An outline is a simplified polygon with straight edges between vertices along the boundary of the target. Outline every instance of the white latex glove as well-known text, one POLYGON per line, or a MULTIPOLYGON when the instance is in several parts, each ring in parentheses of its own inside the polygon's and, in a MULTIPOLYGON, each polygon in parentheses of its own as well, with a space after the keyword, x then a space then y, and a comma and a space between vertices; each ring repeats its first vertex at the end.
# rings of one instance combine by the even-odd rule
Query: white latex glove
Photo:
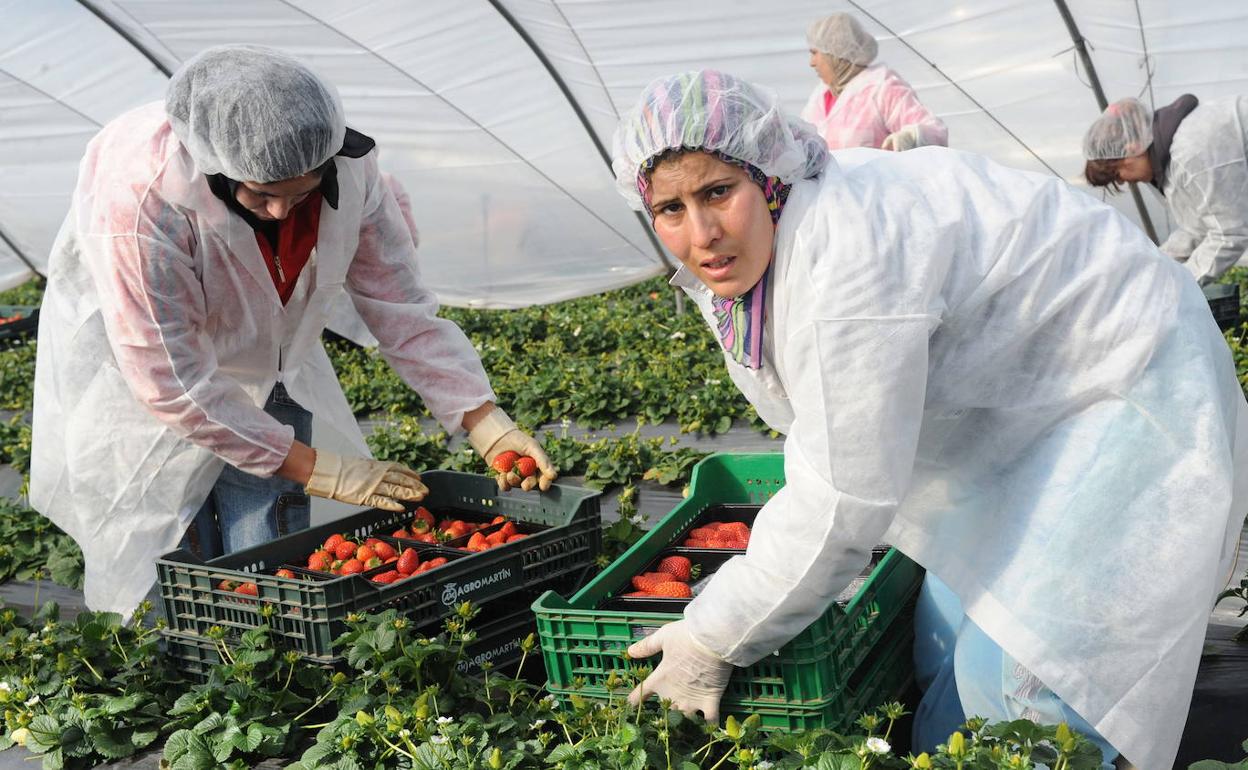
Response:
POLYGON ((734 667, 693 638, 688 631, 684 619, 665 625, 628 648, 628 656, 634 659, 650 657, 661 651, 663 656, 658 666, 628 697, 630 705, 636 706, 652 694, 670 700, 673 707, 691 717, 700 711, 706 721, 717 724, 719 720, 719 704, 734 667))
MULTIPOLYGON (((519 429, 511 419, 502 409, 496 407, 479 421, 469 433, 467 439, 475 451, 492 467, 495 457, 505 451, 512 450, 523 456, 530 456, 536 461, 540 474, 537 484, 541 491, 547 491, 558 475, 539 442, 519 429)), ((504 474, 499 474, 498 481, 500 491, 506 491, 512 487, 504 474)))
POLYGON ((420 501, 429 493, 416 472, 398 463, 354 457, 344 457, 318 448, 312 474, 304 488, 308 494, 352 504, 361 505, 392 511, 404 511, 403 501, 420 501))
POLYGON ((913 149, 920 146, 921 138, 918 126, 914 125, 906 125, 898 131, 888 135, 883 141, 880 149, 896 151, 903 151, 913 149))

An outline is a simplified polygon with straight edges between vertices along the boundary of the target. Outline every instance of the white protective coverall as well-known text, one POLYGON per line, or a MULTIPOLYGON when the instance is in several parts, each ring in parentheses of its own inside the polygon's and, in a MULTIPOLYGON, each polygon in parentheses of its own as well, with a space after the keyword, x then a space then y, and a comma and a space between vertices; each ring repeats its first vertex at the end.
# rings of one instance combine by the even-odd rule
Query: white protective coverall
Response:
POLYGON ((837 97, 829 113, 824 111, 824 94, 829 90, 826 84, 818 82, 799 116, 812 124, 833 150, 855 147, 880 147, 888 136, 906 129, 917 136, 917 146, 948 145, 948 132, 945 124, 921 103, 912 87, 894 71, 882 64, 873 64, 852 78, 837 97))
POLYGON ((1170 160, 1163 191, 1176 226, 1161 247, 1163 251, 1181 262, 1203 284, 1214 280, 1248 256, 1248 97, 1237 97, 1231 100, 1203 102, 1182 121, 1174 135, 1170 149, 1170 160))
MULTIPOLYGON (((1248 412, 1227 347, 1196 284, 1124 217, 1056 179, 1007 169, 975 155, 922 149, 899 154, 862 150, 840 152, 819 179, 796 181, 778 225, 761 370, 725 361, 735 383, 772 428, 784 433, 786 485, 758 514, 748 552, 727 562, 684 614, 692 638, 734 665, 747 666, 780 647, 825 610, 865 563, 874 542, 889 541, 951 586, 971 619, 1142 770, 1170 770, 1186 717, 1211 603, 1228 576, 1247 501, 1243 467, 1248 442, 1248 412)), ((710 291, 684 270, 672 281, 686 290, 714 330, 710 291)))
POLYGON ((154 559, 175 548, 226 462, 258 476, 271 476, 290 451, 294 431, 263 412, 265 400, 279 377, 293 398, 351 442, 362 456, 370 455, 319 339, 331 306, 345 291, 379 343, 381 352, 448 430, 460 429, 463 413, 495 398, 477 355, 458 326, 436 317, 437 300, 421 286, 412 234, 371 153, 357 159, 338 157, 339 208, 322 203, 317 244, 287 305, 281 303, 250 226, 217 199, 172 130, 161 102, 134 109, 109 124, 91 141, 81 165, 73 202, 50 256, 48 288, 42 306, 35 388, 30 499, 33 506, 74 537, 84 551, 86 603, 93 609, 130 613, 155 581, 154 559))

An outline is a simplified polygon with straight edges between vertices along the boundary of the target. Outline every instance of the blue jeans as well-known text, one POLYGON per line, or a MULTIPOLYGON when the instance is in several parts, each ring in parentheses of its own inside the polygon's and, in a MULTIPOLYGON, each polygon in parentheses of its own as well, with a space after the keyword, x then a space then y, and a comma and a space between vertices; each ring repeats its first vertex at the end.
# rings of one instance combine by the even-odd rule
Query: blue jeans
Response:
MULTIPOLYGON (((181 545, 205 560, 267 542, 286 534, 308 528, 310 524, 310 507, 309 498, 298 483, 277 477, 260 478, 226 464, 184 537, 181 545)), ((280 381, 271 393, 263 410, 279 421, 294 428, 295 440, 310 444, 312 415, 288 395, 280 381)))
POLYGON ((970 716, 982 717, 992 722, 1025 719, 1048 725, 1064 722, 1074 731, 1083 734, 1100 748, 1107 768, 1119 753, 1081 717, 1029 671, 1010 656, 963 613, 960 599, 941 581, 929 572, 919 594, 915 620, 915 649, 916 681, 924 694, 916 711, 912 738, 913 752, 933 751, 937 744, 945 741, 970 716))

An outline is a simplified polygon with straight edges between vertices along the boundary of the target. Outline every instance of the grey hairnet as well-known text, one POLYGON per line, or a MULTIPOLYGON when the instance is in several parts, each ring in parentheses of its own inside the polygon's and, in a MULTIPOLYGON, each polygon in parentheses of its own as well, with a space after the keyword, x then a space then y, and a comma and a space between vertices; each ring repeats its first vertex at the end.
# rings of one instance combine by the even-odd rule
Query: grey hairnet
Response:
POLYGON ((863 28, 856 18, 846 13, 837 13, 812 23, 807 31, 807 41, 810 49, 866 67, 874 61, 878 52, 878 44, 874 37, 863 28))
POLYGON ((710 69, 682 73, 652 81, 642 92, 635 107, 623 116, 614 136, 613 166, 619 192, 636 210, 646 209, 638 189, 638 172, 646 162, 670 149, 714 150, 757 167, 767 176, 775 176, 788 183, 818 175, 829 159, 826 143, 808 123, 785 116, 775 94, 730 75, 710 69))
POLYGON ((1126 98, 1110 104, 1099 118, 1094 122, 1085 135, 1083 145, 1084 158, 1088 160, 1119 159, 1140 155, 1146 152, 1153 142, 1152 115, 1151 109, 1135 98, 1126 98))
POLYGON ((207 49, 184 63, 172 77, 166 94, 166 110, 174 131, 203 174, 221 174, 238 181, 272 182, 301 176, 321 166, 341 148, 346 130, 344 112, 336 89, 294 58, 274 50, 257 46, 229 45, 207 49))

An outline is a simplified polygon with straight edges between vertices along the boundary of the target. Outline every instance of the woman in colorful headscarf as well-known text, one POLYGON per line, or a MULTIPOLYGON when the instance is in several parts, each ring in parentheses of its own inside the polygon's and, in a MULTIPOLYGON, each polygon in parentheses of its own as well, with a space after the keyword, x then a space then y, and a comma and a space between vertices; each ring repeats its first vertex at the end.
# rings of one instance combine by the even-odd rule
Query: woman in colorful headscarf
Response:
POLYGON ((877 42, 852 15, 838 13, 814 22, 807 31, 811 65, 820 79, 801 113, 802 119, 812 123, 831 149, 870 147, 899 151, 930 145, 947 146, 948 136, 946 125, 921 103, 912 87, 895 72, 883 64, 875 64, 877 42))
POLYGON ((1187 93, 1156 112, 1132 97, 1111 103, 1085 135, 1083 150, 1086 160, 1085 175, 1090 185, 1116 190, 1121 183, 1150 183, 1164 196, 1174 220, 1174 227, 1160 250, 1183 264, 1201 284, 1209 283, 1248 258, 1248 96, 1204 103, 1187 93))
POLYGON ((1052 178, 1004 168, 975 155, 845 151, 833 160, 806 124, 783 116, 774 96, 726 74, 703 70, 650 83, 616 132, 614 166, 621 193, 651 216, 656 234, 683 265, 672 281, 687 291, 722 344, 730 376, 768 424, 784 434, 786 486, 759 511, 747 552, 726 562, 677 621, 631 646, 632 657, 664 656, 631 699, 659 694, 683 711, 717 719, 719 700, 734 667, 750 665, 783 645, 819 616, 857 574, 877 542, 891 542, 929 570, 917 609, 916 673, 926 692, 916 716, 916 752, 945 739, 968 716, 1067 723, 1093 740, 1109 762, 1120 752, 1144 770, 1170 768, 1184 723, 1210 605, 1228 576, 1246 503, 1243 474, 1235 474, 1248 440, 1248 411, 1226 346, 1195 283, 1119 213, 1052 178))

